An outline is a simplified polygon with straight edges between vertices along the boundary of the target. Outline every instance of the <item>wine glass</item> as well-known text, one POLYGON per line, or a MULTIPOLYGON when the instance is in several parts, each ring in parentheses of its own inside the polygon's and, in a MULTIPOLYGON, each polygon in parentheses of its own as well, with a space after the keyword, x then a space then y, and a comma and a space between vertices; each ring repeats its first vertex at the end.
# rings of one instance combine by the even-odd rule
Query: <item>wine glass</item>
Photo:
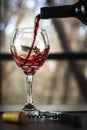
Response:
POLYGON ((17 64, 24 72, 26 76, 27 84, 27 93, 25 107, 24 105, 23 111, 24 111, 29 115, 35 114, 38 115, 38 111, 34 105, 33 103, 32 94, 32 83, 33 77, 36 72, 43 64, 47 58, 47 57, 49 53, 49 48, 50 48, 47 35, 46 31, 43 29, 38 29, 36 34, 35 32, 34 34, 35 30, 34 28, 18 28, 20 29, 16 29, 15 32, 13 39, 13 41, 11 47, 11 53, 13 57, 14 60, 17 64))

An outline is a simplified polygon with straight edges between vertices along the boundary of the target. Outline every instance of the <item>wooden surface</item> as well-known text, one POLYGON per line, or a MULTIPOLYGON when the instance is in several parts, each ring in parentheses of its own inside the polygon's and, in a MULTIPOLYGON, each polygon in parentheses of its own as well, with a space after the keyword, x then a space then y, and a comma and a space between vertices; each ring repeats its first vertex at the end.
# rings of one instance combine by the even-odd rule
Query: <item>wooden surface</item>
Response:
POLYGON ((67 123, 61 123, 57 120, 39 119, 40 120, 36 119, 32 120, 30 119, 27 124, 13 123, 11 122, 7 123, 9 122, 4 122, 2 119, 2 113, 5 111, 19 111, 21 110, 23 106, 21 105, 22 106, 16 105, 2 105, 4 106, 0 106, 0 130, 76 130, 74 129, 81 130, 87 130, 87 106, 38 106, 38 109, 42 110, 57 111, 61 111, 65 113, 65 112, 73 116, 79 116, 81 118, 82 124, 81 126, 76 128, 77 127, 72 126, 67 123))

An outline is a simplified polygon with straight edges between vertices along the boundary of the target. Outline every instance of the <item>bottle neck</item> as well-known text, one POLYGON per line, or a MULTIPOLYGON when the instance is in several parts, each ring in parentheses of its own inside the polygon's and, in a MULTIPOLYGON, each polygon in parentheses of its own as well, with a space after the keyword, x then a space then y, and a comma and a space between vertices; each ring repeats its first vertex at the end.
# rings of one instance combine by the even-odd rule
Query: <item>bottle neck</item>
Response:
POLYGON ((72 5, 58 6, 46 7, 42 7, 41 9, 40 18, 42 19, 57 18, 61 18, 74 17, 78 18, 78 19, 86 25, 87 25, 87 0, 79 0, 78 2, 72 5))
POLYGON ((65 6, 61 6, 47 7, 42 7, 41 10, 41 19, 45 19, 54 18, 60 18, 71 17, 75 15, 73 9, 74 6, 72 5, 69 5, 65 6), (72 11, 71 12, 71 10, 72 10, 72 11))

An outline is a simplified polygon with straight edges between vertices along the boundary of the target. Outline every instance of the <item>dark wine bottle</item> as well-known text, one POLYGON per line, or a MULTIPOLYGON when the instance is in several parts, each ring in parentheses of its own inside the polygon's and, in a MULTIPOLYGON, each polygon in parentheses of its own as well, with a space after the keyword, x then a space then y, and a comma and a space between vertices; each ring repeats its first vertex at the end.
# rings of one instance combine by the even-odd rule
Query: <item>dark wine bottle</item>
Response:
POLYGON ((41 19, 56 18, 63 18, 74 17, 79 19, 83 24, 87 25, 87 0, 79 0, 78 2, 72 5, 57 6, 46 7, 42 7, 40 11, 42 11, 40 13, 40 17, 41 19))

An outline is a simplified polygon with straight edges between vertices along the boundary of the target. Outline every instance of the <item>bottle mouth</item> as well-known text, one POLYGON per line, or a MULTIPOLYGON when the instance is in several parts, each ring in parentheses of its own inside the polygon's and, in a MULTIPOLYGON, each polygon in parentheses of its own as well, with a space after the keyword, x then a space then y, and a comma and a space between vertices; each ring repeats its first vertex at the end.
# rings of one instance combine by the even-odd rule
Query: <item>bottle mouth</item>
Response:
POLYGON ((49 17, 48 12, 48 8, 50 7, 42 7, 41 10, 41 14, 40 15, 41 19, 48 19, 49 17))

